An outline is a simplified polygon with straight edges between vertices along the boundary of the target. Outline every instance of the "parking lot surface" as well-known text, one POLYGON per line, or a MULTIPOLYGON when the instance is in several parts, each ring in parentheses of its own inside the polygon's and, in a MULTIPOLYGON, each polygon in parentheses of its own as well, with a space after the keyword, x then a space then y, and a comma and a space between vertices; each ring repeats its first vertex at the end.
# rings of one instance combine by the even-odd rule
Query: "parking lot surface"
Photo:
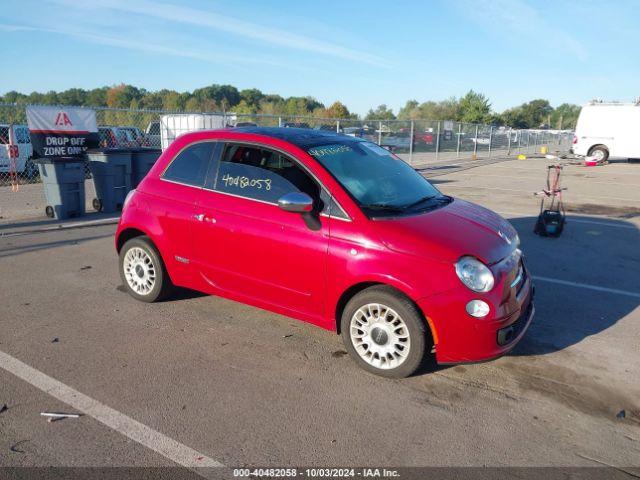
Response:
POLYGON ((151 466, 207 464, 281 466, 593 466, 612 465, 626 470, 640 467, 640 252, 640 166, 623 163, 593 168, 565 166, 569 221, 560 239, 539 238, 532 233, 539 203, 532 193, 545 187, 547 159, 499 161, 470 169, 454 166, 424 171, 443 192, 487 206, 506 216, 519 232, 527 262, 535 280, 537 313, 529 332, 512 353, 491 363, 438 368, 428 364, 418 375, 402 380, 382 379, 364 372, 346 355, 340 337, 307 324, 227 300, 186 291, 161 304, 135 302, 121 288, 113 242, 114 225, 0 236, 0 265, 3 275, 0 339, 0 404, 9 408, 0 414, 0 464, 7 466, 151 466), (48 423, 39 413, 46 411, 78 411, 74 406, 89 405, 87 415, 48 423))

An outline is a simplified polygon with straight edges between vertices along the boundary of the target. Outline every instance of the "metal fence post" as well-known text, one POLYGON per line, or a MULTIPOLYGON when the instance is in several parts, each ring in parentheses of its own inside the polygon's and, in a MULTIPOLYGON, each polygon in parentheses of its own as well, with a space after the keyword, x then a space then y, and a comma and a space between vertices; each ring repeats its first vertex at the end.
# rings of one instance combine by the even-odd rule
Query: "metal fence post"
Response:
POLYGON ((523 132, 520 128, 517 132, 518 138, 518 151, 517 149, 518 155, 522 153, 522 148, 521 148, 523 132))
POLYGON ((436 146, 436 161, 437 161, 439 156, 440 136, 441 126, 440 121, 438 121, 437 126, 436 146))
POLYGON ((409 156, 409 164, 412 165, 413 152, 414 132, 414 122, 415 121, 411 120, 410 125, 410 135, 409 156))
POLYGON ((336 122, 336 133, 340 133, 340 121, 339 118, 336 122))
POLYGON ((462 131, 461 133, 462 123, 459 123, 458 133, 457 137, 456 156, 456 158, 459 158, 460 154, 461 137, 462 131))
POLYGON ((278 127, 282 127, 282 117, 278 117, 278 127))
POLYGON ((378 145, 381 145, 382 127, 382 121, 379 121, 378 136, 378 145))
POLYGON ((493 128, 492 124, 491 126, 490 124, 489 138, 488 157, 489 158, 491 158, 492 150, 493 129, 493 128))
POLYGON ((511 143, 512 129, 510 126, 508 136, 508 148, 507 155, 510 155, 511 153, 511 143))
POLYGON ((477 154, 478 136, 478 126, 476 123, 475 128, 475 136, 474 143, 473 158, 474 160, 477 159, 477 154))

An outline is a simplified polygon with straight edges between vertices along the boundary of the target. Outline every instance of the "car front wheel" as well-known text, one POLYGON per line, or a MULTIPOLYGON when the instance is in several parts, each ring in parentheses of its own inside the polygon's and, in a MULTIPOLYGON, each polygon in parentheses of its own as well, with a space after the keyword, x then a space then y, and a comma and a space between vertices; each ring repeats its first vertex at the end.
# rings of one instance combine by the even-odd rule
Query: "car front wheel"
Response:
POLYGON ((173 287, 163 262, 157 250, 148 237, 142 236, 128 240, 123 246, 119 254, 120 274, 124 285, 129 294, 136 299, 150 303, 164 299, 169 295, 173 287))
POLYGON ((421 364, 426 352, 427 338, 424 318, 414 304, 406 297, 392 288, 385 286, 374 286, 359 292, 347 304, 341 317, 341 332, 346 348, 359 365, 367 371, 386 377, 395 378, 402 378, 413 374, 421 364))

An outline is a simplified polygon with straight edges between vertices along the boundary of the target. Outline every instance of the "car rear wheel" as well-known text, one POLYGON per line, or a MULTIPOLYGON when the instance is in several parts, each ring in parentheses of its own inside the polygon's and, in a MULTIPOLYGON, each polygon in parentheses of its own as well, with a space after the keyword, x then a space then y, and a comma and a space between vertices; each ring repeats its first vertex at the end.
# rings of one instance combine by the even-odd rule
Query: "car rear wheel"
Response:
POLYGON ((129 294, 136 299, 150 303, 164 299, 170 294, 173 287, 165 266, 157 250, 148 237, 142 236, 128 240, 123 246, 119 255, 120 272, 123 283, 129 294))
POLYGON ((386 377, 395 378, 402 378, 413 374, 423 361, 426 352, 427 338, 424 319, 415 305, 406 297, 392 288, 385 286, 375 286, 366 289, 357 294, 347 303, 341 318, 341 332, 346 348, 359 365, 367 371, 386 377))
POLYGON ((607 148, 603 145, 597 145, 592 148, 589 152, 589 156, 594 158, 598 163, 606 163, 609 157, 609 152, 607 148))

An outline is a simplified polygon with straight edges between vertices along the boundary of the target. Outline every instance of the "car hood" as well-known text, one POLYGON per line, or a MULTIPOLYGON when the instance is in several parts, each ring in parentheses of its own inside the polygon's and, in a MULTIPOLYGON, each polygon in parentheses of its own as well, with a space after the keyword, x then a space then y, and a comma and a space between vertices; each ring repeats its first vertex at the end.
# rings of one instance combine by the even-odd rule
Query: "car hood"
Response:
POLYGON ((390 250, 417 256, 426 256, 443 261, 456 262, 461 256, 468 255, 475 256, 487 264, 493 264, 508 256, 517 246, 517 233, 510 223, 494 212, 478 205, 461 200, 456 199, 444 207, 416 215, 397 217, 380 220, 382 241, 390 250))

